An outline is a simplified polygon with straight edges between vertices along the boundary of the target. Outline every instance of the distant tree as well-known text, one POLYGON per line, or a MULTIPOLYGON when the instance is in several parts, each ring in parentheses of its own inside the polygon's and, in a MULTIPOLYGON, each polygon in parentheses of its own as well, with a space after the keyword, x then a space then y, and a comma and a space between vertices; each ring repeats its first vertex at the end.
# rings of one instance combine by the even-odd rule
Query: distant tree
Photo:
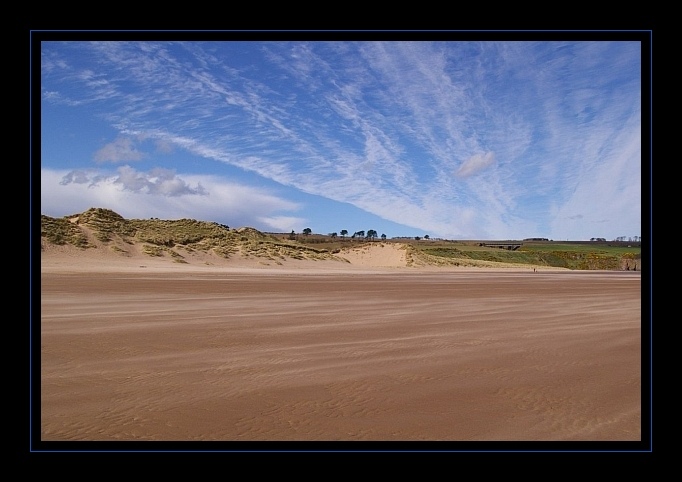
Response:
POLYGON ((385 241, 387 236, 385 235, 387 234, 382 234, 381 236, 382 240, 383 240, 385 241))
POLYGON ((428 239, 426 240, 430 239, 430 237, 427 233, 427 235, 424 235, 424 239, 428 239))
POLYGON ((289 236, 290 241, 291 240, 294 240, 296 237, 295 232, 296 231, 292 230, 289 236))
POLYGON ((333 232, 328 235, 332 238, 336 238, 337 237, 337 233, 335 232, 333 232))
POLYGON ((418 241, 422 238, 418 236, 415 236, 414 239, 418 241))
POLYGON ((311 234, 312 231, 311 228, 306 228, 301 232, 307 236, 311 234))
POLYGON ((361 238, 365 236, 365 231, 363 230, 359 231, 358 230, 355 234, 356 236, 361 237, 361 238))
POLYGON ((376 230, 371 229, 367 231, 367 239, 368 237, 371 241, 372 240, 376 237, 377 237, 377 233, 376 230))
POLYGON ((348 233, 349 232, 345 229, 344 229, 340 231, 340 233, 342 237, 342 238, 346 238, 345 237, 348 233))

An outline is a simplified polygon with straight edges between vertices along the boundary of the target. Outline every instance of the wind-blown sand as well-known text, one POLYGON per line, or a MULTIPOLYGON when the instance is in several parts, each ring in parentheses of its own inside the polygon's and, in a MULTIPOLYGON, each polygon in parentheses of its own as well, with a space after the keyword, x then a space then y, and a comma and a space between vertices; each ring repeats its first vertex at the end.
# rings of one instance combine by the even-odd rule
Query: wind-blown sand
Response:
POLYGON ((388 245, 364 252, 341 253, 349 262, 292 261, 276 267, 259 260, 233 260, 225 266, 176 264, 168 260, 54 249, 44 252, 41 262, 40 325, 40 440, 47 441, 642 441, 641 273, 623 272, 475 268, 417 269, 405 267, 404 250, 388 245))

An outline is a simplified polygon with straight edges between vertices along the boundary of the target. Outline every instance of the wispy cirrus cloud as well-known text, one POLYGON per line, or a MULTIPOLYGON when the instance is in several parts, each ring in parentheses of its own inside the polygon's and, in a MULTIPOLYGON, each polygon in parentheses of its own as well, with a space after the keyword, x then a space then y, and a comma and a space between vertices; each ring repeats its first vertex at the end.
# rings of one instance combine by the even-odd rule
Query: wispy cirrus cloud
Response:
MULTIPOLYGON (((153 163, 155 158, 139 146, 138 139, 152 139, 167 152, 179 149, 210 162, 228 165, 302 191, 353 205, 391 221, 429 231, 444 237, 511 237, 581 231, 587 233, 594 220, 590 215, 567 225, 568 211, 588 212, 594 196, 581 195, 586 186, 608 185, 614 199, 626 194, 641 203, 641 194, 629 183, 612 181, 639 170, 636 145, 612 142, 625 130, 634 131, 640 127, 639 54, 637 43, 589 42, 347 42, 100 42, 45 46, 43 56, 43 102, 87 105, 119 132, 119 138, 102 146, 93 158, 99 163, 153 163)), ((151 165, 140 172, 118 173, 125 187, 158 194, 183 192, 184 172, 150 181, 151 165)), ((617 218, 634 206, 602 198, 601 220, 617 218)))

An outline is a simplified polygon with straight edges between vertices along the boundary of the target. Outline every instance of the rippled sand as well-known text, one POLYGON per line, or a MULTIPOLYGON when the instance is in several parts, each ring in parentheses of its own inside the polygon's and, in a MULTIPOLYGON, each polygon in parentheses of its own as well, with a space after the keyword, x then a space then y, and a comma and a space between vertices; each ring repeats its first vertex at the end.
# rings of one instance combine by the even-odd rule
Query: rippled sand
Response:
POLYGON ((40 317, 40 440, 46 441, 640 441, 642 437, 642 322, 640 273, 507 270, 414 271, 410 270, 232 270, 144 269, 135 264, 134 269, 44 270, 41 276, 40 317))

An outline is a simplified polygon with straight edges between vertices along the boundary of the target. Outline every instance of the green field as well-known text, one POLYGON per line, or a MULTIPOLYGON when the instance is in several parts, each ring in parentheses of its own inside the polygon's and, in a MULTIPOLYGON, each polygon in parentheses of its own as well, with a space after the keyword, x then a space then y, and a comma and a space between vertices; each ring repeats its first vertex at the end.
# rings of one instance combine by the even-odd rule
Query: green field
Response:
POLYGON ((582 270, 599 269, 611 270, 626 269, 641 269, 641 248, 638 243, 604 242, 519 242, 523 244, 516 250, 511 250, 500 248, 481 246, 486 241, 464 242, 421 241, 410 244, 418 251, 431 256, 452 259, 463 258, 507 263, 557 267, 582 270))
MULTIPOLYGON (((368 243, 400 243, 408 245, 413 257, 437 264, 456 264, 458 260, 471 260, 564 268, 580 270, 600 269, 611 270, 628 269, 641 269, 641 248, 639 242, 616 242, 570 241, 566 242, 542 241, 516 241, 522 246, 514 250, 483 246, 483 244, 494 242, 489 240, 463 241, 401 238, 369 241, 364 239, 354 239, 312 234, 308 236, 299 233, 292 242, 299 244, 316 245, 335 253, 340 248, 358 247, 368 243)), ((278 234, 283 240, 287 235, 278 234)))

